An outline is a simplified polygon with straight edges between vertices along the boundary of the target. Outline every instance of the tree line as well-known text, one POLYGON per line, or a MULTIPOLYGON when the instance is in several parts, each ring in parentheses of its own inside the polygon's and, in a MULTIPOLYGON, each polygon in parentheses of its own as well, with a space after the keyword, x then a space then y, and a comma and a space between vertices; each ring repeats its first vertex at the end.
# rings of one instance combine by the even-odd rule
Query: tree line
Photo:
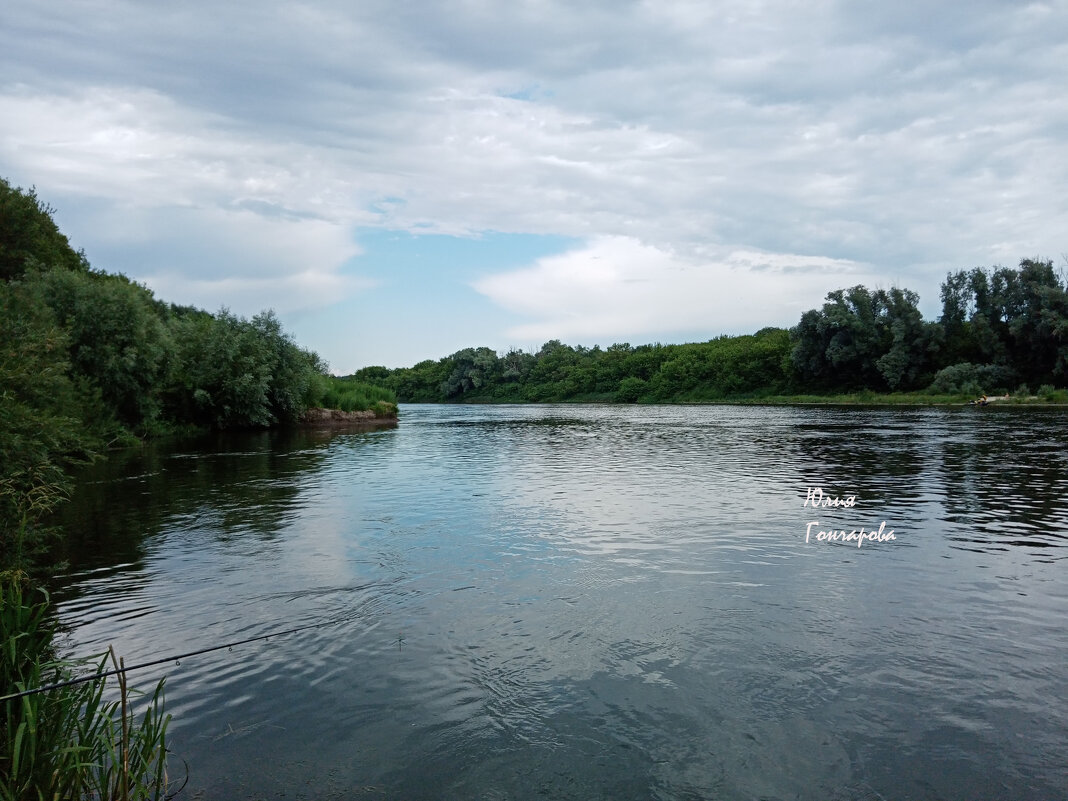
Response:
POLYGON ((308 407, 327 405, 347 409, 376 407, 385 413, 394 399, 389 391, 332 378, 318 355, 295 344, 271 310, 246 320, 224 309, 216 313, 162 302, 148 288, 125 277, 94 269, 83 252, 75 251, 53 221, 54 210, 38 198, 34 189, 23 190, 0 178, 0 569, 24 564, 36 524, 66 496, 70 468, 113 446, 128 444, 146 436, 205 428, 223 429, 273 426, 297 422, 308 407))
POLYGON ((1052 261, 1026 258, 1016 267, 977 268, 949 273, 941 286, 942 316, 935 322, 924 321, 917 307, 918 295, 906 289, 868 291, 863 285, 829 293, 821 310, 806 311, 791 333, 790 365, 801 384, 810 389, 868 389, 876 391, 928 391, 947 394, 983 392, 1029 394, 1035 388, 1068 385, 1068 282, 1054 270, 1052 261))
POLYGON ((534 353, 514 349, 502 354, 486 347, 464 349, 438 360, 427 360, 407 368, 368 367, 356 372, 353 378, 390 388, 402 402, 698 402, 818 394, 916 392, 956 396, 986 393, 1051 394, 1054 386, 1068 386, 1068 282, 1054 270, 1052 261, 1023 259, 1017 268, 977 268, 949 273, 941 286, 942 314, 937 321, 924 321, 915 291, 898 288, 870 290, 861 285, 829 292, 822 308, 806 311, 793 329, 765 328, 752 335, 719 337, 706 342, 674 345, 617 343, 606 348, 571 346, 552 339, 534 353))

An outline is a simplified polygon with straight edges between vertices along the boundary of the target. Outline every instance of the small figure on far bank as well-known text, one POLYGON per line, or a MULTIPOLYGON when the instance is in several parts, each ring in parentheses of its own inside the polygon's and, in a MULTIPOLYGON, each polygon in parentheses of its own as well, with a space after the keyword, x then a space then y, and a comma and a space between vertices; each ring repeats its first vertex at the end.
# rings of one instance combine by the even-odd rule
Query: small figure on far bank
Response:
POLYGON ((984 393, 979 399, 969 402, 973 405, 978 405, 983 406, 987 405, 988 401, 987 397, 984 393))

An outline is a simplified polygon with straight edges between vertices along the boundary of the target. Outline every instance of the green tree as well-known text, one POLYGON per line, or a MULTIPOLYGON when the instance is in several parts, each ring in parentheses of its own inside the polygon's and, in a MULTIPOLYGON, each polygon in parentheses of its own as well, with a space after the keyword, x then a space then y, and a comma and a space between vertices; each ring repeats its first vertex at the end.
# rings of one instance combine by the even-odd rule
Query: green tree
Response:
POLYGON ((625 361, 632 349, 629 343, 614 343, 602 351, 596 361, 595 391, 602 393, 614 392, 619 385, 622 379, 626 377, 625 366, 625 361))
POLYGON ((1055 272, 1051 261, 1024 258, 1017 269, 999 267, 989 270, 978 268, 949 274, 942 287, 943 314, 939 324, 947 342, 938 362, 945 367, 960 364, 991 365, 999 368, 998 375, 1010 375, 1012 380, 1023 379, 1033 384, 1068 380, 1068 286, 1063 284, 1055 272))
POLYGON ((1064 381, 1068 376, 1065 371, 1065 364, 1068 359, 1068 291, 1061 284, 1053 269, 1052 261, 1025 259, 1020 262, 1019 271, 1012 282, 1007 282, 1005 293, 1005 307, 1010 344, 1009 348, 1016 371, 1033 383, 1064 381))
POLYGON ((983 269, 975 268, 969 274, 969 281, 974 299, 974 310, 969 322, 976 349, 980 362, 1003 364, 1008 363, 1007 338, 1007 326, 1003 318, 1002 298, 1005 282, 1004 275, 997 281, 983 269))
POLYGON ((487 389, 499 380, 503 371, 495 351, 486 347, 468 348, 452 354, 448 359, 452 366, 446 378, 441 382, 441 393, 445 398, 450 399, 479 390, 487 389))
POLYGON ((572 378, 572 372, 578 360, 578 355, 575 349, 556 340, 550 340, 543 345, 536 354, 524 390, 524 399, 537 402, 561 401, 578 392, 578 383, 572 378))
POLYGON ((316 354, 298 347, 289 335, 285 333, 273 310, 268 310, 252 318, 251 327, 261 339, 266 350, 267 366, 270 376, 267 388, 267 399, 272 423, 292 423, 298 421, 308 406, 307 401, 317 377, 326 371, 326 366, 316 354))
POLYGON ((441 387, 452 368, 451 362, 443 359, 438 361, 425 360, 409 368, 401 368, 393 371, 387 385, 395 391, 399 401, 420 403, 433 402, 440 402, 444 400, 441 387))
POLYGON ((359 381, 385 386, 390 379, 391 371, 387 368, 383 366, 369 366, 356 371, 352 377, 359 381))
POLYGON ((615 401, 622 403, 635 403, 646 392, 647 386, 647 381, 633 375, 622 379, 615 395, 615 401))
POLYGON ((504 381, 512 383, 519 383, 526 379, 534 365, 535 355, 512 348, 500 359, 502 372, 501 376, 504 381))
POLYGON ((160 412, 159 393, 174 348, 164 321, 150 290, 122 276, 52 269, 36 278, 43 298, 67 332, 71 367, 74 375, 82 379, 98 392, 103 401, 105 412, 130 428, 142 430, 155 422, 160 412))
POLYGON ((876 366, 889 390, 907 389, 918 387, 929 377, 934 356, 942 341, 942 329, 935 325, 926 323, 917 307, 919 298, 916 293, 906 289, 893 288, 889 290, 879 290, 876 294, 883 354, 876 359, 876 366))
POLYGON ((89 460, 99 443, 88 433, 78 413, 80 408, 75 390, 66 370, 67 336, 46 306, 22 282, 0 282, 0 570, 27 569, 49 530, 41 522, 68 495, 71 485, 67 469, 89 460))
POLYGON ((910 290, 895 288, 873 292, 860 285, 829 293, 822 309, 806 311, 791 333, 794 342, 791 363, 802 383, 818 389, 906 389, 917 386, 932 372, 932 358, 939 344, 942 331, 925 323, 917 307, 918 296, 910 290))
POLYGON ((11 186, 6 179, 0 178, 0 280, 10 280, 21 277, 27 269, 54 267, 83 272, 88 270, 88 263, 83 253, 74 251, 65 235, 60 232, 53 219, 54 209, 40 201, 34 188, 26 190, 11 186))
POLYGON ((865 287, 858 285, 846 290, 842 289, 830 292, 821 311, 811 310, 803 314, 800 323, 793 331, 795 343, 792 359, 794 366, 805 383, 824 388, 855 388, 872 387, 883 383, 875 361, 881 356, 879 331, 876 323, 877 301, 865 287))
POLYGON ((216 315, 189 315, 177 318, 172 325, 177 351, 178 365, 168 394, 172 412, 179 421, 220 428, 267 427, 275 422, 270 401, 272 354, 269 344, 250 322, 223 309, 216 315))
POLYGON ((941 366, 978 360, 980 356, 971 321, 975 308, 974 294, 972 290, 972 280, 969 272, 961 270, 955 273, 949 273, 941 286, 942 314, 939 321, 942 331, 943 345, 938 354, 938 361, 941 366))

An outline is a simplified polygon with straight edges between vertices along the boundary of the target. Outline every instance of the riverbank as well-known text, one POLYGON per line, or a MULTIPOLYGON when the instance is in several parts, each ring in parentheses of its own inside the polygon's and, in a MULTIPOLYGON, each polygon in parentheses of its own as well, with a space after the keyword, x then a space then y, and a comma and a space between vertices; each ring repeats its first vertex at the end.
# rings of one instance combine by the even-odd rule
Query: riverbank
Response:
POLYGON ((852 406, 974 406, 989 408, 993 407, 1046 406, 1055 407, 1068 406, 1068 391, 1058 390, 1049 397, 1008 395, 987 397, 985 404, 976 402, 976 398, 966 395, 933 395, 922 393, 888 393, 884 394, 868 392, 834 395, 797 395, 726 399, 719 401, 703 401, 707 403, 734 405, 829 405, 852 406))
POLYGON ((398 409, 396 404, 379 400, 370 409, 346 411, 341 409, 321 408, 309 408, 304 412, 299 421, 300 426, 328 427, 351 426, 381 426, 396 425, 398 418, 398 409))
MULTIPOLYGON (((611 393, 578 395, 567 399, 550 402, 562 404, 647 405, 753 405, 798 406, 820 405, 833 406, 974 406, 976 398, 969 394, 879 393, 865 391, 857 393, 828 395, 809 394, 736 396, 719 398, 699 397, 682 397, 669 400, 638 400, 633 403, 622 403, 614 399, 611 393)), ((1038 406, 1059 407, 1068 406, 1068 390, 1056 390, 1046 395, 1007 395, 988 397, 985 408, 997 407, 1038 406)), ((465 396, 463 400, 447 402, 458 405, 511 404, 521 405, 539 402, 514 399, 465 396)))

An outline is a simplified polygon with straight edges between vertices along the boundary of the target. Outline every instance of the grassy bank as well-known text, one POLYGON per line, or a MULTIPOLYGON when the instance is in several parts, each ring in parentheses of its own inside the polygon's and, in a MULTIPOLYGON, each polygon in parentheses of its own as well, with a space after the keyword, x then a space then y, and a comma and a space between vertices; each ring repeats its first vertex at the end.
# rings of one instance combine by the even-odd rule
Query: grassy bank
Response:
MULTIPOLYGON (((858 406, 952 406, 971 405, 977 398, 973 394, 916 392, 908 393, 881 393, 863 391, 854 393, 822 394, 762 394, 758 393, 720 397, 684 396, 668 400, 643 397, 635 401, 639 405, 825 405, 858 406)), ((1057 406, 1068 405, 1068 389, 1050 389, 1039 395, 1019 394, 988 396, 987 408, 998 406, 1057 406)), ((616 400, 613 393, 587 393, 549 403, 625 405, 616 400)), ((517 397, 503 398, 486 395, 466 395, 461 398, 445 402, 460 404, 525 404, 531 402, 517 397)))
MULTIPOLYGON (((867 392, 826 395, 808 394, 786 395, 773 395, 756 397, 734 398, 702 402, 717 404, 744 405, 796 405, 889 406, 954 406, 971 405, 977 399, 971 394, 889 393, 876 393, 867 392)), ((1049 406, 1068 405, 1068 390, 1058 390, 1047 396, 1015 395, 988 397, 986 407, 1023 406, 1049 406)))
POLYGON ((390 389, 348 377, 328 376, 318 406, 329 409, 335 409, 346 412, 363 411, 373 411, 376 417, 397 417, 397 397, 395 392, 390 389))

